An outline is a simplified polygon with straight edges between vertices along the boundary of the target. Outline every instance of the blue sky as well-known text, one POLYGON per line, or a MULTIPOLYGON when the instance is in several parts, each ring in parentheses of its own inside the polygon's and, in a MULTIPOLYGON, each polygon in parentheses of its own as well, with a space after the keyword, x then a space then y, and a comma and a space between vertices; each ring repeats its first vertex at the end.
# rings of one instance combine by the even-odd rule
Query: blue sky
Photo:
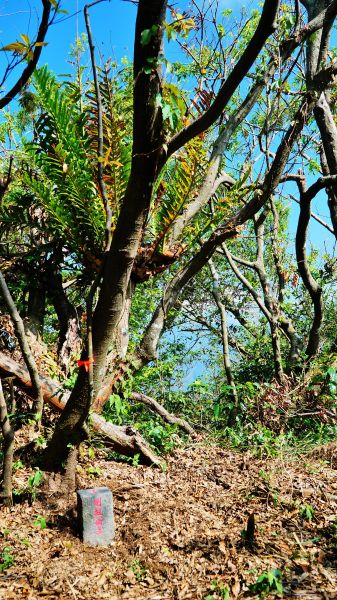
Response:
MULTIPOLYGON (((128 2, 112 0, 114 2, 105 2, 92 8, 90 12, 93 32, 97 49, 107 55, 116 54, 118 58, 126 54, 131 56, 132 52, 133 34, 136 9, 134 5, 128 2)), ((55 18, 55 22, 49 30, 46 39, 48 46, 44 48, 40 64, 46 63, 56 72, 61 73, 67 70, 67 58, 71 44, 75 41, 77 33, 85 32, 85 26, 83 14, 83 8, 86 3, 82 0, 64 0, 62 6, 68 11, 68 15, 61 14, 55 18)), ((38 17, 41 13, 40 0, 0 0, 0 42, 1 46, 8 44, 16 39, 20 39, 20 34, 27 33, 32 39, 37 29, 38 17)), ((5 55, 0 55, 0 62, 2 68, 5 62, 5 55)))
MULTIPOLYGON (((113 55, 118 59, 126 55, 132 57, 133 40, 136 6, 130 2, 123 0, 108 0, 90 9, 92 27, 97 51, 103 53, 105 57, 113 55)), ((55 24, 50 28, 47 36, 48 46, 44 49, 41 64, 47 62, 54 71, 60 73, 65 72, 67 64, 66 60, 70 46, 75 40, 77 33, 85 32, 85 25, 83 15, 84 0, 63 0, 62 7, 70 14, 57 16, 55 24)), ((0 0, 0 45, 3 46, 20 38, 20 34, 27 33, 32 39, 37 29, 38 17, 41 13, 41 0, 0 0)), ((256 0, 237 0, 221 0, 221 8, 232 8, 234 14, 239 12, 242 6, 251 7, 256 4, 256 0)), ((180 10, 188 3, 184 0, 173 4, 180 10)), ((0 52, 0 68, 5 64, 5 56, 0 52)))

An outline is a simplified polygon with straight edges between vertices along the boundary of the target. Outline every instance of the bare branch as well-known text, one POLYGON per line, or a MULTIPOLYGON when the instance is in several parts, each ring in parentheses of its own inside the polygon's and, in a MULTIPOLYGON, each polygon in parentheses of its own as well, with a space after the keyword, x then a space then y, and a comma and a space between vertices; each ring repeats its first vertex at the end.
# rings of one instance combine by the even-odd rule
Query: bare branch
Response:
POLYGON ((195 434, 194 430, 185 419, 177 417, 169 412, 159 403, 154 399, 142 393, 132 392, 130 398, 134 401, 139 402, 146 405, 154 412, 161 416, 163 420, 167 423, 171 424, 175 424, 182 428, 185 432, 191 435, 195 434))
POLYGON ((43 398, 39 376, 35 361, 29 346, 24 327, 23 322, 18 312, 3 275, 0 270, 0 290, 12 320, 16 336, 17 336, 22 353, 30 375, 35 395, 34 410, 36 414, 36 418, 40 419, 42 415, 43 405, 43 398))

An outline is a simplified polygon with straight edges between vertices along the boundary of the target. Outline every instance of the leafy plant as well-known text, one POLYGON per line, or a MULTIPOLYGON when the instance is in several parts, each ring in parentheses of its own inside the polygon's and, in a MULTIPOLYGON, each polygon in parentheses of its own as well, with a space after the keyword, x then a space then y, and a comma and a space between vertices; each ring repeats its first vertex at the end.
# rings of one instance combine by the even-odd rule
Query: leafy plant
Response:
POLYGON ((14 561, 14 556, 12 548, 8 547, 5 547, 2 552, 0 556, 1 561, 0 564, 0 572, 3 572, 9 568, 14 564, 15 560, 14 561))
POLYGON ((39 487, 43 480, 43 473, 37 466, 35 469, 35 473, 29 477, 27 485, 27 489, 30 496, 32 500, 35 500, 37 495, 37 488, 39 487))
POLYGON ((47 527, 47 525, 46 521, 44 517, 40 515, 39 514, 34 522, 34 525, 37 526, 38 526, 42 529, 48 528, 47 527))
POLYGON ((177 425, 168 425, 164 426, 153 420, 149 419, 147 422, 142 425, 141 430, 150 442, 152 446, 161 451, 165 453, 171 451, 175 444, 175 440, 173 437, 177 432, 177 425))
POLYGON ((13 466, 12 467, 14 472, 20 469, 24 468, 24 466, 23 462, 19 459, 18 460, 13 462, 13 466))
POLYGON ((218 583, 215 579, 212 583, 211 588, 214 593, 215 591, 215 594, 213 594, 205 596, 204 600, 216 600, 218 597, 222 600, 230 600, 230 591, 227 585, 220 583, 218 583))
POLYGON ((123 398, 118 394, 112 394, 106 404, 104 411, 108 418, 118 424, 123 424, 128 419, 130 412, 131 407, 129 402, 123 398))
POLYGON ((275 569, 270 571, 263 573, 259 576, 255 584, 250 585, 250 590, 254 593, 258 593, 260 598, 263 598, 272 592, 278 595, 283 595, 282 575, 281 570, 275 569))
POLYGON ((315 511, 314 507, 312 505, 304 503, 304 504, 301 505, 299 511, 300 515, 304 520, 308 520, 310 523, 314 517, 315 511))
POLYGON ((89 466, 86 470, 87 473, 90 477, 91 478, 99 477, 102 473, 101 469, 97 466, 98 467, 93 466, 89 466))
POLYGON ((129 566, 131 570, 134 574, 138 582, 142 581, 146 576, 147 572, 145 566, 138 559, 134 559, 134 560, 130 562, 129 566))

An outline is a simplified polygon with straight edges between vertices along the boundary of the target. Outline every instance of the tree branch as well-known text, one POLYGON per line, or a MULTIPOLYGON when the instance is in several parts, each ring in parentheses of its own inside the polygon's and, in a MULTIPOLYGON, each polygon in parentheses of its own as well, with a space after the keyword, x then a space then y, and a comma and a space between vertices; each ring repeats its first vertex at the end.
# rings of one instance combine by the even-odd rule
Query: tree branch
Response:
POLYGON ((306 246, 307 235, 311 212, 311 195, 306 193, 304 177, 301 182, 298 182, 300 190, 300 212, 299 216, 295 242, 297 263, 299 272, 303 282, 310 295, 313 304, 314 312, 314 317, 310 331, 306 352, 310 358, 316 355, 319 349, 320 337, 320 330, 323 318, 323 306, 322 289, 312 276, 307 259, 306 246))
POLYGON ((0 270, 0 290, 12 320, 16 336, 17 336, 22 353, 30 375, 35 397, 34 406, 34 410, 36 414, 36 418, 41 419, 43 407, 43 398, 40 380, 35 361, 29 346, 24 327, 23 322, 18 312, 3 275, 0 270))
POLYGON ((225 82, 221 87, 215 99, 211 105, 199 118, 182 130, 177 133, 167 144, 167 158, 193 138, 206 130, 219 118, 233 94, 240 84, 254 63, 257 57, 263 48, 265 43, 268 38, 276 29, 276 21, 279 5, 278 1, 265 0, 260 20, 256 30, 242 55, 225 82))
POLYGON ((131 400, 147 405, 151 410, 161 416, 163 420, 167 423, 171 424, 175 424, 182 428, 185 432, 191 435, 196 435, 194 430, 185 419, 177 417, 169 412, 159 403, 154 399, 142 393, 132 392, 130 396, 131 400))
POLYGON ((41 54, 42 46, 36 46, 36 44, 43 44, 49 25, 49 18, 51 10, 51 4, 49 0, 42 0, 43 11, 39 28, 34 48, 33 55, 27 66, 23 71, 20 77, 8 93, 0 99, 0 110, 9 104, 17 94, 21 91, 28 81, 35 69, 41 54))

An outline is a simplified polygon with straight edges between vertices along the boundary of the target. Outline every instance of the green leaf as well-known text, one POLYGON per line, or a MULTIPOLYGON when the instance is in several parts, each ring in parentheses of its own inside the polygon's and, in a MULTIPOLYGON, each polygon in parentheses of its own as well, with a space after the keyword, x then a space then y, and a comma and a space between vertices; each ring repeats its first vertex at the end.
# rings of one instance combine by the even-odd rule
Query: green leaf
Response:
POLYGON ((47 524, 45 518, 39 515, 36 519, 34 523, 35 526, 40 526, 41 529, 45 529, 47 528, 47 524))
POLYGON ((158 31, 159 27, 158 25, 152 25, 151 29, 146 29, 141 32, 141 35, 140 42, 143 47, 149 44, 153 36, 156 35, 157 31, 158 31))

